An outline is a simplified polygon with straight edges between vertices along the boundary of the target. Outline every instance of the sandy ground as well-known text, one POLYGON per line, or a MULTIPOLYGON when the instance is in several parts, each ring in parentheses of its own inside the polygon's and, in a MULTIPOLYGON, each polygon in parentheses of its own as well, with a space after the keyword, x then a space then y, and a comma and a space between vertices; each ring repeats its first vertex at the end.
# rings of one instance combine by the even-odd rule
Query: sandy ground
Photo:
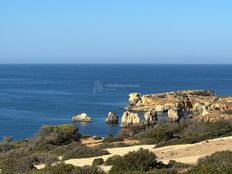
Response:
MULTIPOLYGON (((205 157, 203 156, 209 155, 217 151, 232 150, 232 135, 231 137, 219 138, 205 141, 194 144, 173 145, 159 148, 155 148, 154 149, 155 145, 134 145, 129 147, 109 148, 105 150, 108 150, 110 154, 102 156, 89 158, 75 159, 66 160, 65 163, 70 164, 72 164, 76 166, 80 166, 91 165, 93 160, 97 158, 102 158, 105 160, 110 157, 114 155, 124 155, 131 151, 136 151, 140 148, 147 149, 155 153, 159 160, 164 161, 162 162, 166 163, 170 160, 174 160, 178 162, 186 163, 191 164, 195 164, 200 157, 205 157)), ((100 166, 103 170, 108 171, 110 170, 110 166, 100 166)), ((38 165, 37 168, 42 168, 45 166, 43 165, 38 165)))
POLYGON ((193 144, 178 145, 172 146, 168 146, 160 148, 152 149, 153 152, 158 156, 159 160, 160 160, 166 163, 170 160, 174 160, 180 162, 191 164, 195 164, 200 157, 203 157, 211 154, 217 151, 232 150, 232 135, 231 137, 219 138, 205 141, 193 144))
MULTIPOLYGON (((81 140, 81 143, 89 147, 94 147, 98 145, 102 144, 102 140, 94 140, 91 136, 90 138, 84 139, 81 140)), ((128 145, 134 145, 139 143, 139 141, 137 140, 124 139, 124 141, 116 142, 112 143, 114 144, 121 143, 128 145)))

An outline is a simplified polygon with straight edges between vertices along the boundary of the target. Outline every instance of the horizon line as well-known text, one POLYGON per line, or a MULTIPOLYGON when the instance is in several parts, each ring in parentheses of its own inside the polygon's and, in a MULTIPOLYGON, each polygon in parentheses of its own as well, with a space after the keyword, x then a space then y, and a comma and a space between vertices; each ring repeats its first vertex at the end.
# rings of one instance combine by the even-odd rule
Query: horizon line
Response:
POLYGON ((232 65, 232 63, 0 63, 0 65, 232 65))

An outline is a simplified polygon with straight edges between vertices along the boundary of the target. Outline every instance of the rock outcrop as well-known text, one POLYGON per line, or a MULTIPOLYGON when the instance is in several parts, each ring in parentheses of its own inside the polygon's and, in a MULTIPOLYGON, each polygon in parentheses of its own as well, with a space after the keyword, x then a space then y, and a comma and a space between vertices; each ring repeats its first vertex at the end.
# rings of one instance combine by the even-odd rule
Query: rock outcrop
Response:
POLYGON ((92 120, 92 118, 85 113, 82 113, 78 115, 72 117, 72 121, 79 122, 91 122, 92 120))
POLYGON ((154 108, 158 112, 167 112, 170 119, 173 120, 178 120, 180 116, 179 112, 183 113, 184 112, 192 112, 194 116, 200 116, 198 117, 204 116, 208 118, 211 115, 218 114, 218 117, 226 110, 232 109, 232 97, 217 97, 213 91, 205 90, 182 90, 184 91, 169 92, 156 94, 142 95, 138 93, 133 93, 129 95, 129 103, 127 109, 133 111, 148 112, 149 110, 154 108))
POLYGON ((121 127, 128 127, 128 126, 141 123, 141 121, 139 115, 136 113, 131 112, 127 111, 126 110, 123 114, 121 121, 121 127))
POLYGON ((115 113, 111 112, 109 112, 106 119, 105 118, 105 123, 111 124, 115 124, 119 122, 119 118, 118 117, 115 113))
POLYGON ((157 113, 155 109, 151 108, 149 111, 144 113, 144 124, 149 125, 154 125, 157 121, 157 113))
POLYGON ((129 96, 129 101, 130 105, 134 105, 141 100, 141 94, 137 93, 130 93, 129 96))
POLYGON ((180 111, 179 111, 175 109, 169 109, 168 112, 168 116, 169 120, 175 122, 179 121, 180 115, 181 117, 180 111))

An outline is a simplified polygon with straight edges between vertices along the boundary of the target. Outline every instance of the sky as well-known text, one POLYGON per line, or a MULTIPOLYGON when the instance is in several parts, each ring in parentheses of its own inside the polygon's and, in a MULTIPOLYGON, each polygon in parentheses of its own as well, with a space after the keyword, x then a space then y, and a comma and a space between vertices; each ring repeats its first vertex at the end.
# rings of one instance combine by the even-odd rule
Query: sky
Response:
POLYGON ((0 0, 0 64, 16 63, 74 63, 79 64, 86 63, 97 64, 108 63, 129 64, 133 63, 138 64, 218 64, 232 64, 232 0, 36 0, 0 0))

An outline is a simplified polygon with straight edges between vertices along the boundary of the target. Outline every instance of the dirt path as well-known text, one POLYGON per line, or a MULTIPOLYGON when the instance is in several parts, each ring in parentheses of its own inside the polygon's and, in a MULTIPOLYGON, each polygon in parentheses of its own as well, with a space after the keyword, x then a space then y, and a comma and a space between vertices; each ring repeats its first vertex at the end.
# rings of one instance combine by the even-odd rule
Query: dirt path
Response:
POLYGON ((209 140, 193 144, 189 144, 181 145, 169 146, 155 149, 151 150, 158 156, 158 158, 164 162, 168 162, 170 160, 174 160, 180 162, 191 164, 195 164, 200 157, 203 157, 211 154, 217 151, 232 150, 232 136, 230 137, 220 138, 209 140))
MULTIPOLYGON (((209 140, 194 144, 173 145, 159 148, 155 148, 154 149, 155 145, 137 145, 126 147, 114 148, 110 148, 106 149, 111 154, 102 156, 89 158, 75 159, 66 160, 65 163, 70 164, 77 166, 91 165, 93 160, 97 158, 102 158, 105 160, 114 155, 124 155, 131 151, 136 151, 140 148, 148 149, 149 150, 155 153, 159 160, 164 161, 162 162, 166 163, 170 160, 174 160, 179 162, 191 164, 195 164, 200 157, 205 157, 203 156, 209 155, 217 151, 230 150, 232 150, 232 136, 230 137, 220 138, 209 140)), ((106 171, 110 170, 110 166, 101 166, 102 169, 106 171)), ((43 165, 38 165, 37 168, 42 168, 45 166, 43 165)))

